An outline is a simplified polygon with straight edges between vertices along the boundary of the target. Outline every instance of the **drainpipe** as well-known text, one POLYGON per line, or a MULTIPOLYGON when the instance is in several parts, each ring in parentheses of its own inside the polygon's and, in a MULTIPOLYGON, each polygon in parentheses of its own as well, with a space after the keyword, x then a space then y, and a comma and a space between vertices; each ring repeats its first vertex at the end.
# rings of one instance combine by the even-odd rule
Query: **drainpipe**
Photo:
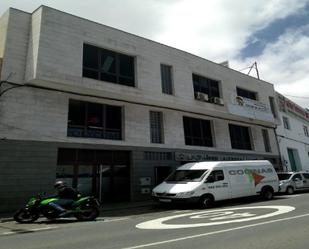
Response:
POLYGON ((280 149, 279 141, 278 140, 278 136, 276 131, 277 127, 277 126, 276 124, 274 129, 273 127, 274 130, 275 138, 278 149, 279 155, 279 170, 284 171, 286 170, 283 168, 283 166, 282 157, 280 149))

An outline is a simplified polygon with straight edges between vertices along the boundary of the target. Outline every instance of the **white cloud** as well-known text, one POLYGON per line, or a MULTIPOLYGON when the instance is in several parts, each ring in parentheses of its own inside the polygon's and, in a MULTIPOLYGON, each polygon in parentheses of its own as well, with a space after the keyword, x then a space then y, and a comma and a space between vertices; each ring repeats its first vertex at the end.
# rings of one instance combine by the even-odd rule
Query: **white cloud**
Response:
POLYGON ((215 61, 222 61, 236 56, 241 49, 245 47, 249 37, 258 30, 262 29, 275 20, 285 17, 300 10, 308 0, 301 1, 287 0, 275 0, 271 1, 267 0, 253 1, 236 0, 232 1, 228 0, 210 0, 206 1, 202 0, 183 0, 178 3, 170 7, 164 22, 164 30, 155 37, 155 39, 164 43, 192 53, 202 55, 202 56, 215 61))
MULTIPOLYGON (((243 60, 239 56, 240 51, 250 42, 254 41, 253 35, 256 31, 261 30, 274 21, 294 14, 303 12, 305 4, 309 4, 309 0, 261 0, 257 1, 239 0, 128 0, 90 0, 86 1, 66 0, 1 0, 0 13, 4 12, 10 6, 31 12, 42 4, 107 25, 166 44, 217 62, 230 60, 230 65, 237 70, 245 67, 257 60, 261 78, 274 84, 276 89, 284 94, 304 96, 309 96, 308 56, 308 26, 300 27, 296 30, 289 30, 274 43, 266 45, 265 49, 260 56, 243 60)), ((309 108, 309 100, 295 98, 294 100, 309 108)))
MULTIPOLYGON (((250 64, 254 61, 258 61, 258 66, 261 78, 275 85, 275 89, 284 95, 297 96, 305 96, 309 97, 309 35, 309 24, 307 25, 301 26, 296 29, 289 29, 278 38, 277 42, 268 44, 263 52, 260 56, 252 58, 248 58, 244 61, 240 60, 236 60, 231 63, 240 68, 250 64)), ((289 97, 294 101, 304 107, 309 108, 309 98, 297 98, 289 97)))

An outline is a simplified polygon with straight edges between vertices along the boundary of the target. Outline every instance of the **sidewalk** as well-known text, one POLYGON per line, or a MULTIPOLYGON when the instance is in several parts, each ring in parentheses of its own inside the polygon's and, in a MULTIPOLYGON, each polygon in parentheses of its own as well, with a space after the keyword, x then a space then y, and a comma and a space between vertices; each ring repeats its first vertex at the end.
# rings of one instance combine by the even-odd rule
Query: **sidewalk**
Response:
MULTIPOLYGON (((100 210, 100 217, 121 216, 134 215, 146 212, 153 210, 155 210, 155 206, 156 204, 154 201, 150 200, 148 201, 131 202, 115 203, 109 203, 103 204, 100 210)), ((13 221, 13 216, 14 212, 10 213, 0 213, 0 223, 6 222, 13 221)))

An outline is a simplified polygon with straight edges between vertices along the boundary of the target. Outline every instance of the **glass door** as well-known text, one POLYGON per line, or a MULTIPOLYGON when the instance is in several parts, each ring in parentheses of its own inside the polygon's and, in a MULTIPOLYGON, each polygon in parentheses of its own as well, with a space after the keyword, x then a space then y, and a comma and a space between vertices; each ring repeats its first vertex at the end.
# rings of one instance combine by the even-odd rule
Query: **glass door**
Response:
POLYGON ((94 194, 95 192, 93 186, 94 166, 88 165, 78 165, 77 174, 77 190, 84 196, 89 196, 94 194))
POLYGON ((111 169, 112 169, 111 165, 102 165, 102 164, 97 167, 97 182, 98 196, 100 203, 108 201, 107 202, 112 200, 112 192, 111 169))
POLYGON ((129 192, 129 185, 130 187, 129 180, 129 169, 128 165, 113 165, 112 172, 112 180, 113 196, 113 200, 116 201, 125 201, 129 200, 130 193, 129 192))

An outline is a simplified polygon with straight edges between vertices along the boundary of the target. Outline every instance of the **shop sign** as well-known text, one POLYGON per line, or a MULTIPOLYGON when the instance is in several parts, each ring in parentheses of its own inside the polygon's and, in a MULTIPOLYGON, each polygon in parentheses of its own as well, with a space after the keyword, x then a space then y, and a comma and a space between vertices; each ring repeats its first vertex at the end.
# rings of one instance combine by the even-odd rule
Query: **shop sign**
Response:
POLYGON ((226 161, 230 161, 249 160, 254 160, 263 159, 256 156, 248 155, 240 155, 222 154, 202 153, 187 153, 175 152, 175 160, 178 161, 226 161))
POLYGON ((306 120, 309 121, 309 111, 308 111, 285 97, 283 95, 276 93, 278 94, 279 106, 280 111, 293 113, 293 114, 306 120))
POLYGON ((235 114, 236 115, 254 119, 265 121, 274 122, 274 118, 270 108, 269 107, 269 106, 264 103, 258 101, 243 97, 232 94, 231 98, 231 102, 232 103, 228 104, 228 109, 231 114, 235 114))

